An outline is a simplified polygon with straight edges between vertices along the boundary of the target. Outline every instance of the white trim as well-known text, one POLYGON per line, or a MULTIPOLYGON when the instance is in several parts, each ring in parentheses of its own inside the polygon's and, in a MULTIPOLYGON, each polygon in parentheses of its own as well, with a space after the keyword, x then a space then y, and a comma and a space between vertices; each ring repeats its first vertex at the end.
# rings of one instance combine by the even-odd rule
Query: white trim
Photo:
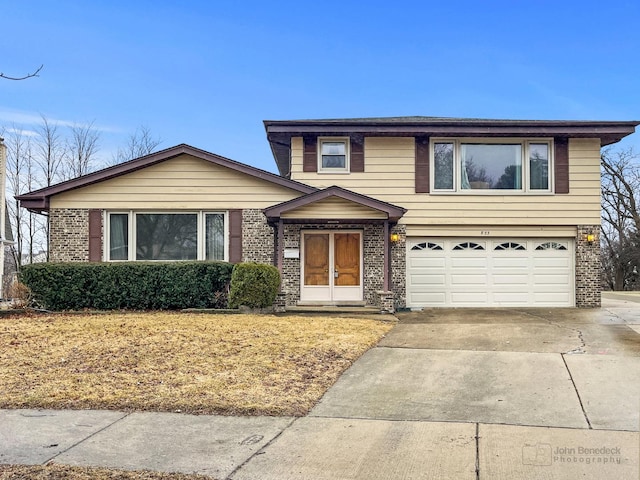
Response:
POLYGON ((309 229, 300 231, 300 302, 316 301, 327 303, 345 301, 362 301, 364 298, 364 231, 355 229, 321 230, 309 229), (335 244, 334 239, 334 235, 344 233, 357 233, 360 239, 359 252, 359 269, 360 277, 358 286, 348 287, 338 286, 334 285, 334 276, 329 271, 329 284, 326 286, 305 286, 304 282, 305 250, 305 236, 308 234, 325 234, 329 235, 329 239, 328 264, 330 269, 335 269, 334 252, 335 244))
MULTIPOLYGON (((136 256, 136 218, 137 214, 189 214, 197 216, 197 237, 196 258, 192 261, 201 261, 206 260, 205 255, 206 251, 205 232, 205 216, 209 214, 223 214, 224 242, 224 257, 221 261, 229 261, 229 237, 230 239, 228 211, 200 210, 148 210, 144 209, 140 210, 130 210, 116 209, 103 211, 103 223, 104 227, 103 242, 103 261, 108 262, 114 262, 137 261, 136 256), (128 260, 112 260, 109 258, 110 254, 110 214, 126 214, 128 217, 128 260)), ((183 261, 181 260, 145 260, 143 261, 156 262, 183 261)))
POLYGON ((350 137, 317 137, 317 172, 323 174, 350 174, 350 137), (345 147, 345 167, 336 168, 324 167, 322 165, 322 143, 339 142, 344 143, 345 147))
POLYGON ((430 193, 438 195, 523 195, 531 196, 536 195, 549 195, 554 194, 554 138, 536 138, 524 137, 520 138, 500 137, 493 138, 479 137, 464 137, 448 138, 432 137, 429 143, 429 151, 430 193), (462 189, 460 167, 460 156, 461 144, 474 144, 521 145, 521 189, 462 189), (434 147, 435 143, 446 143, 453 144, 453 189, 435 189, 435 156, 434 147), (530 162, 529 153, 531 144, 548 144, 548 189, 530 189, 530 162))

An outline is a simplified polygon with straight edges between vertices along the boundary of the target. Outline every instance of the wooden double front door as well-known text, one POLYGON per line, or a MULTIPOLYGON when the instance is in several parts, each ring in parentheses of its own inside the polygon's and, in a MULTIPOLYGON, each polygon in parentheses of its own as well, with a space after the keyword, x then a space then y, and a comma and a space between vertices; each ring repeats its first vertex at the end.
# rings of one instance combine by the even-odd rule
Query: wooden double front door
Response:
POLYGON ((302 233, 302 242, 303 246, 301 301, 361 301, 363 297, 362 288, 362 234, 358 231, 316 231, 302 233))

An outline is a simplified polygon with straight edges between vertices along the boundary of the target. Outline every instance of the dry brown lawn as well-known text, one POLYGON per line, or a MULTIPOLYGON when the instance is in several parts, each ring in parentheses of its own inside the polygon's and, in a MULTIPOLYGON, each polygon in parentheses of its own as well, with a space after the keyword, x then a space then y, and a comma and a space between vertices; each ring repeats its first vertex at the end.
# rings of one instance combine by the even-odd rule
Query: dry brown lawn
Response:
POLYGON ((109 469, 86 467, 75 467, 51 464, 43 466, 5 465, 0 465, 0 480, 208 480, 212 477, 192 474, 162 473, 147 471, 126 471, 114 469, 109 469))
POLYGON ((392 324, 372 319, 218 314, 146 313, 68 315, 58 314, 0 318, 0 408, 107 409, 179 412, 200 414, 279 415, 301 416, 307 413, 347 367, 391 328, 392 324))

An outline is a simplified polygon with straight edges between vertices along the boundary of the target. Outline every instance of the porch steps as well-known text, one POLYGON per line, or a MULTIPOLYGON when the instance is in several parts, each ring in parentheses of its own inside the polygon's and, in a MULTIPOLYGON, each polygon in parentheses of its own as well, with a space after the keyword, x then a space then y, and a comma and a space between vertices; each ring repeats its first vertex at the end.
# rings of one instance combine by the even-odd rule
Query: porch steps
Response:
POLYGON ((294 306, 286 306, 286 313, 313 313, 336 314, 362 314, 367 315, 376 314, 380 315, 380 310, 378 307, 366 306, 355 306, 325 305, 298 305, 294 306))

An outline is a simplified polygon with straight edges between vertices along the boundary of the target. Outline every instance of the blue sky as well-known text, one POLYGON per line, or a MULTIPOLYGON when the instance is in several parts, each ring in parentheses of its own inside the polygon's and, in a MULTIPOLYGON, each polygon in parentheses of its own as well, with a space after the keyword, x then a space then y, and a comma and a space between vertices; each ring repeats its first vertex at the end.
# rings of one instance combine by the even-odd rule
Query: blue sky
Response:
MULTIPOLYGON (((41 113, 62 125, 94 121, 101 132, 101 155, 106 161, 140 124, 162 139, 161 148, 184 143, 275 172, 275 167, 261 120, 417 115, 434 116, 533 119, 640 120, 640 1, 597 1, 375 1, 184 1, 143 0, 79 1, 2 1, 0 72, 10 75, 22 75, 44 64, 40 77, 20 82, 0 80, 0 126, 17 125, 29 131, 41 113)), ((640 150, 640 132, 618 145, 640 150)))

